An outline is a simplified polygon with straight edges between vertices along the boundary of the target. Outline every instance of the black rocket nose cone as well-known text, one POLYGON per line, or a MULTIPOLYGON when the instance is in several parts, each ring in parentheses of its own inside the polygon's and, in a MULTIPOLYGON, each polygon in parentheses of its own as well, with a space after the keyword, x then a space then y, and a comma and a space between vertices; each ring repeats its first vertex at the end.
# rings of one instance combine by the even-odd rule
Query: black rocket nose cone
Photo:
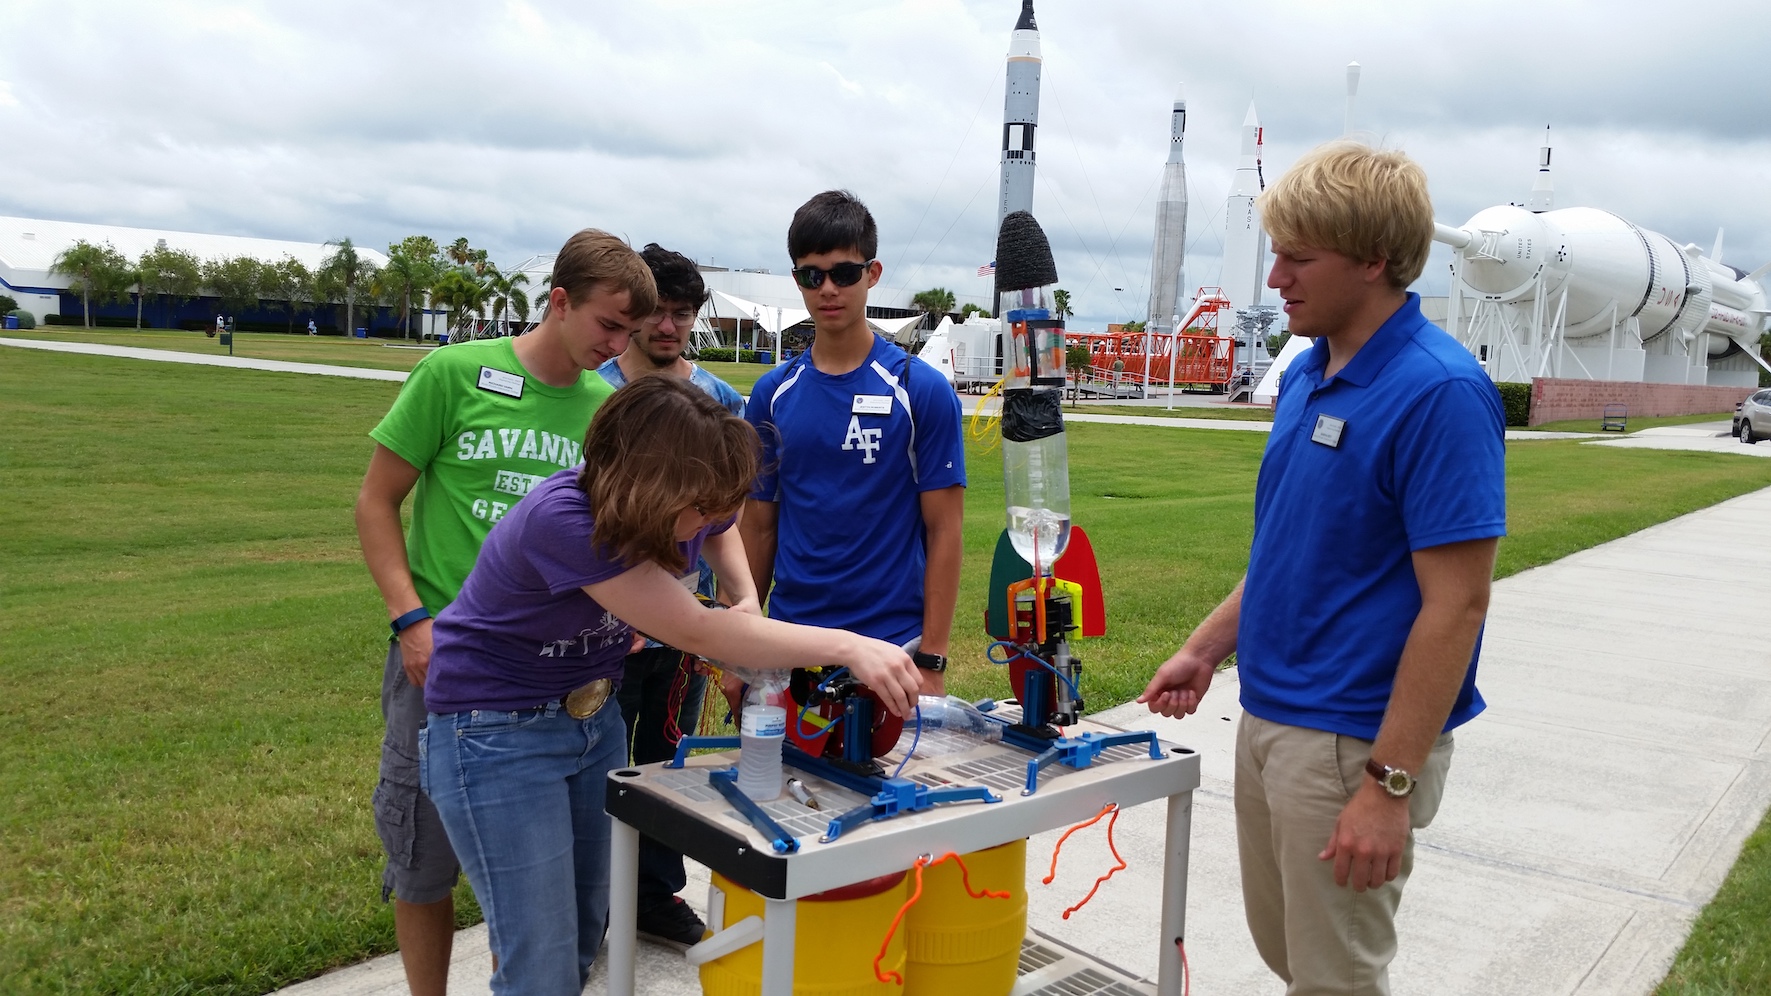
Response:
POLYGON ((1021 15, 1014 30, 1037 30, 1033 6, 1033 0, 1023 0, 1021 15))
POLYGON ((1053 255, 1047 238, 1038 222, 1028 211, 1017 211, 1006 215, 999 230, 996 252, 996 292, 1001 293, 1054 284, 1058 280, 1053 255))

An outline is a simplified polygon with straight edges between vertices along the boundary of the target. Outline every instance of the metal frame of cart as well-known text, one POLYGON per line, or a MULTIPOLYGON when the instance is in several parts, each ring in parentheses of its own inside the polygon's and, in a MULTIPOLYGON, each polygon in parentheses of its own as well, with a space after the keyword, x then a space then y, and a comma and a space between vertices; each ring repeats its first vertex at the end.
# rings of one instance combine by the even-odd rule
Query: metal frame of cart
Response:
MULTIPOLYGON (((700 862, 765 899, 761 996, 790 996, 793 984, 797 899, 909 868, 919 856, 980 850, 1080 822, 1110 802, 1126 808, 1162 799, 1167 805, 1156 994, 1181 996, 1183 970, 1178 942, 1184 938, 1186 886, 1193 790, 1199 786, 1199 756, 1191 749, 1163 742, 1160 759, 1135 745, 1113 749, 1088 768, 1051 767, 1041 775, 1037 794, 1023 796, 1027 755, 1009 746, 982 743, 936 757, 915 756, 905 768, 904 776, 928 784, 986 784, 1001 790, 1001 803, 956 803, 868 824, 825 844, 811 829, 822 825, 831 810, 861 798, 824 780, 807 777, 811 790, 827 803, 818 814, 785 797, 766 805, 802 842, 794 853, 780 854, 716 792, 706 788, 708 772, 735 764, 736 751, 693 757, 682 770, 652 764, 611 772, 606 806, 613 819, 609 945, 609 992, 615 996, 633 996, 636 947, 638 843, 642 832, 700 862)), ((1086 720, 1072 731, 1118 732, 1086 720)))

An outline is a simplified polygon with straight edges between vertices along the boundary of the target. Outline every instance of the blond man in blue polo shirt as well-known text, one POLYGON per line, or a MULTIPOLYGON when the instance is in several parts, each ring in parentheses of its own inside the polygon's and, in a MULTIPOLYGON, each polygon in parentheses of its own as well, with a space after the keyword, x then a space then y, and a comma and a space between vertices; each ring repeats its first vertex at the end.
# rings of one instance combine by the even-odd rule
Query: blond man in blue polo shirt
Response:
POLYGON ((1484 709, 1474 679, 1498 539, 1505 533, 1504 418, 1498 392, 1468 351, 1420 315, 1418 296, 1406 290, 1424 267, 1434 225, 1425 174, 1402 153, 1338 141, 1312 151, 1263 195, 1259 203, 1276 258, 1268 283, 1283 297, 1291 333, 1316 339, 1284 377, 1256 489, 1254 534, 1247 577, 1157 672, 1140 698, 1154 712, 1177 718, 1195 711, 1219 663, 1237 653, 1244 715, 1237 733, 1235 804, 1246 916, 1258 950, 1292 996, 1389 993, 1387 967, 1397 951, 1394 918, 1412 863, 1412 831, 1430 824, 1438 806, 1452 755, 1452 731, 1484 709), (1261 617, 1240 612, 1244 600, 1276 611, 1261 617))

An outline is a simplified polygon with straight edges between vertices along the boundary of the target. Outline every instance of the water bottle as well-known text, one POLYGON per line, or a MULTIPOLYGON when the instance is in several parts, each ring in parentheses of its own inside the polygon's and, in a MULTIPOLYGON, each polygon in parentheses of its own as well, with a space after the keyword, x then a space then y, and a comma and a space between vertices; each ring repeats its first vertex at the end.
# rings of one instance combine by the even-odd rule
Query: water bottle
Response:
POLYGON ((945 730, 991 742, 1000 741, 1003 736, 1004 724, 990 720, 971 703, 956 696, 919 696, 920 721, 925 732, 945 730))
POLYGON ((779 670, 761 670, 743 674, 750 684, 740 715, 741 750, 738 767, 737 788, 753 801, 765 801, 777 798, 782 794, 783 770, 781 754, 786 732, 787 713, 782 701, 786 698, 787 672, 779 670))

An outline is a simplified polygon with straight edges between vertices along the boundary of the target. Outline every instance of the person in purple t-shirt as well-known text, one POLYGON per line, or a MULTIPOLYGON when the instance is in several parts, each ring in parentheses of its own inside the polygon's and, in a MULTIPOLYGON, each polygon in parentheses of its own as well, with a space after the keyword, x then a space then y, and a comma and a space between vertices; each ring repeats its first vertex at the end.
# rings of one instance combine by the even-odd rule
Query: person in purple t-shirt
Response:
POLYGON ((758 441, 753 429, 700 390, 676 378, 647 377, 620 390, 595 414, 584 444, 585 465, 542 479, 493 527, 458 597, 437 617, 425 699, 429 715, 419 741, 421 776, 488 921, 496 994, 578 994, 604 935, 608 909, 610 824, 603 807, 606 774, 627 761, 620 710, 607 707, 636 629, 689 652, 756 669, 845 665, 903 717, 919 689, 918 671, 899 647, 855 634, 764 619, 734 522, 757 470, 758 441), (733 602, 730 612, 703 608, 677 578, 697 556, 705 557, 733 602))

